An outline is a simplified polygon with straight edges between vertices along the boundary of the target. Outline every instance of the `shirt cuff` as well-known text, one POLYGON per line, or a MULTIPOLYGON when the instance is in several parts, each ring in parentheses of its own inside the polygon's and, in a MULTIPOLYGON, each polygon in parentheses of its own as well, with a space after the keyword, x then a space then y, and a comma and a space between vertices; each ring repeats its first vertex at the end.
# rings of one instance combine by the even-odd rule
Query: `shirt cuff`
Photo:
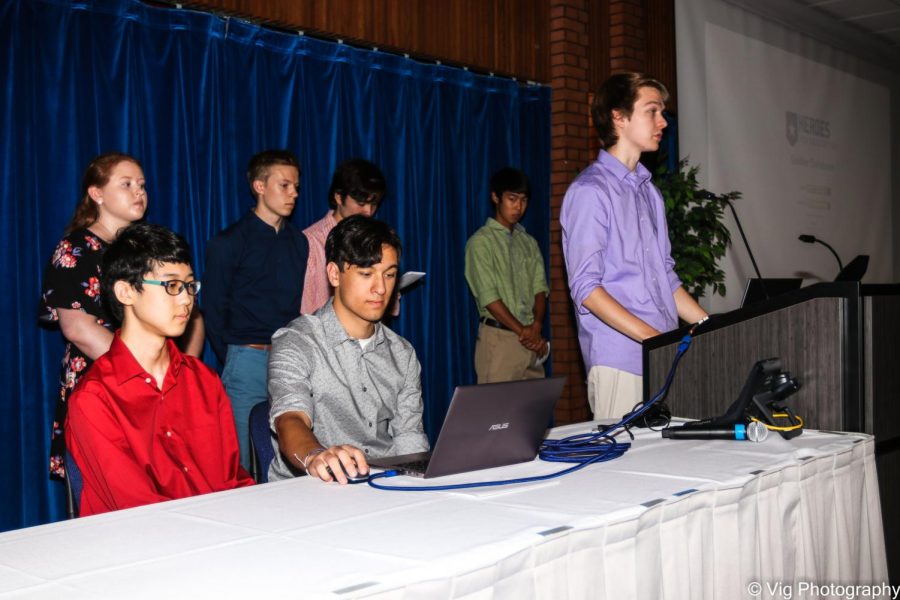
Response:
POLYGON ((584 306, 584 303, 594 290, 603 287, 602 283, 593 281, 586 281, 571 289, 571 295, 576 311, 581 314, 588 314, 592 312, 584 306))
POLYGON ((314 420, 313 418, 314 414, 313 411, 307 407, 299 406, 288 406, 290 405, 276 406, 274 404, 270 410, 269 419, 270 430, 277 433, 275 427, 275 422, 281 415, 294 412, 304 413, 310 418, 311 424, 314 420))

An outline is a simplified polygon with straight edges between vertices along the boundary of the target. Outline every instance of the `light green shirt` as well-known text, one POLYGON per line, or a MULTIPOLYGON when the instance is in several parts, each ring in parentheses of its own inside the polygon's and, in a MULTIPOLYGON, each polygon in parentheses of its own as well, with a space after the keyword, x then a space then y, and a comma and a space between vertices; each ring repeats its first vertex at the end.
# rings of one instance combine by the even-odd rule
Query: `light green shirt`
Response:
POLYGON ((543 258, 536 240, 525 231, 524 227, 516 223, 511 233, 493 218, 488 218, 483 226, 471 236, 466 245, 465 264, 465 277, 479 309, 480 317, 494 318, 485 307, 499 298, 510 312, 524 325, 530 325, 534 319, 533 312, 535 296, 539 293, 548 293, 549 289, 546 281, 543 258))

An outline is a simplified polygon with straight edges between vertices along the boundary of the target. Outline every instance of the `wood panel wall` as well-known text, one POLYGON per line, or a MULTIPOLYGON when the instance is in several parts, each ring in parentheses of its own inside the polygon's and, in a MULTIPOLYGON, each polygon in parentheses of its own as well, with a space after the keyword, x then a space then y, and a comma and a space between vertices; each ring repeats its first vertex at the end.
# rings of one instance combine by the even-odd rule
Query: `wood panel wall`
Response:
POLYGON ((191 6, 252 18, 290 29, 299 29, 432 59, 544 83, 549 82, 549 25, 547 0, 302 0, 197 0, 184 3, 191 6))
MULTIPOLYGON (((434 59, 547 84, 551 82, 550 65, 550 0, 189 0, 185 5, 258 20, 289 29, 298 29, 434 59)), ((675 92, 674 0, 585 0, 577 3, 589 14, 586 33, 590 42, 589 88, 593 89, 613 71, 632 68, 650 72, 675 92)))

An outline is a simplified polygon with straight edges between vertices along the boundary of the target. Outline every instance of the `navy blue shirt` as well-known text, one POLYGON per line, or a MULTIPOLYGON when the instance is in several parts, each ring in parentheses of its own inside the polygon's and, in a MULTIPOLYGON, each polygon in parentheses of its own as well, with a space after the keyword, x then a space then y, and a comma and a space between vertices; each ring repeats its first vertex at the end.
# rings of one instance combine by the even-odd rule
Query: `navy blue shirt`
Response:
POLYGON ((203 277, 203 311, 207 336, 216 355, 224 363, 228 344, 270 344, 273 333, 298 317, 309 251, 307 239, 300 230, 285 219, 279 232, 263 221, 251 210, 242 218, 209 241, 206 250, 206 265, 203 277))

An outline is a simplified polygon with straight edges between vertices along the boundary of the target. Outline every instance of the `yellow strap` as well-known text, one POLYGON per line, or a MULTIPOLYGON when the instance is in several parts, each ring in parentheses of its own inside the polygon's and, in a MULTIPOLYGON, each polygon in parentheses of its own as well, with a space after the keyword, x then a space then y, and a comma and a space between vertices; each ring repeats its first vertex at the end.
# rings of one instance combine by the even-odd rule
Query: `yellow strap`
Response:
MULTIPOLYGON (((802 428, 804 424, 803 418, 798 415, 796 417, 800 424, 786 427, 771 425, 760 420, 754 417, 751 417, 751 421, 762 422, 767 429, 775 431, 790 431, 802 428)), ((772 417, 780 417, 785 418, 791 416, 787 413, 773 413, 772 417)))

